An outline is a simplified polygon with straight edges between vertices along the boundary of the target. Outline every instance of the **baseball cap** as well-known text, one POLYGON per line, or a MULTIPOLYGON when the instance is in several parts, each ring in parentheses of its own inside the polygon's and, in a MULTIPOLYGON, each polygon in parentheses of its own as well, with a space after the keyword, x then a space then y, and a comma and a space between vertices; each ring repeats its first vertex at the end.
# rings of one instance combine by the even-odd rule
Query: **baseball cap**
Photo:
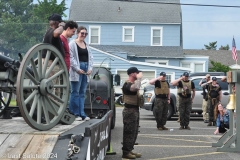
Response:
POLYGON ((216 77, 212 77, 213 82, 214 81, 217 81, 217 78, 216 77))
POLYGON ((161 72, 160 75, 160 76, 164 76, 165 78, 166 74, 165 72, 161 72))
POLYGON ((127 74, 130 75, 132 73, 136 73, 143 72, 139 70, 135 67, 131 67, 127 70, 127 74))
POLYGON ((185 72, 184 71, 183 76, 188 77, 189 77, 189 73, 187 72, 185 72))
POLYGON ((61 22, 63 21, 61 16, 58 14, 54 13, 50 16, 49 16, 48 20, 51 21, 49 20, 61 22))

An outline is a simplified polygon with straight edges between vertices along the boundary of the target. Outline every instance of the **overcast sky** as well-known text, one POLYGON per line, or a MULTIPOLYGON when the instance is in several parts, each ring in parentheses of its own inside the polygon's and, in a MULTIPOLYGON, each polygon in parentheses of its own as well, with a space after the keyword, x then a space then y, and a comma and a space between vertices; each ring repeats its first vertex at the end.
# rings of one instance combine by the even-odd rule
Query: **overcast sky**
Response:
MULTIPOLYGON (((228 44, 231 50, 233 36, 235 37, 236 45, 238 50, 240 50, 240 8, 206 7, 200 6, 182 5, 183 25, 183 49, 204 49, 204 43, 208 45, 210 41, 211 42, 217 41, 217 49, 222 45, 224 46, 228 44)), ((185 4, 200 4, 217 5, 236 6, 240 6, 240 0, 179 0, 185 4)), ((66 4, 69 9, 72 0, 65 0, 66 4)), ((66 12, 67 16, 70 13, 68 9, 66 12)), ((62 0, 58 0, 59 2, 62 0)))
MULTIPOLYGON (((234 36, 236 44, 238 50, 240 50, 240 8, 234 8, 212 7, 202 7, 182 5, 183 23, 183 49, 200 49, 204 48, 204 44, 209 44, 209 42, 217 41, 217 49, 222 45, 224 46, 229 44, 231 50, 233 36, 234 36)), ((240 0, 210 0, 212 1, 206 0, 181 0, 181 3, 185 3, 190 4, 194 3, 197 4, 206 4, 234 6, 240 6, 240 0)))

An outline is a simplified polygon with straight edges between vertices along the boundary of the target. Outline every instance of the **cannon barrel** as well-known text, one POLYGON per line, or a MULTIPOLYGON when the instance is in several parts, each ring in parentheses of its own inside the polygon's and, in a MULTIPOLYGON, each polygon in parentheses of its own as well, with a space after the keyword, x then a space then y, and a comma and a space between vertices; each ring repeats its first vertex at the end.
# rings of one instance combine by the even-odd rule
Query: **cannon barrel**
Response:
POLYGON ((2 63, 15 61, 15 60, 11 58, 4 55, 0 54, 0 61, 1 65, 2 63))
POLYGON ((5 56, 1 54, 0 55, 0 71, 6 71, 8 69, 10 64, 14 64, 12 63, 17 61, 9 57, 5 56))

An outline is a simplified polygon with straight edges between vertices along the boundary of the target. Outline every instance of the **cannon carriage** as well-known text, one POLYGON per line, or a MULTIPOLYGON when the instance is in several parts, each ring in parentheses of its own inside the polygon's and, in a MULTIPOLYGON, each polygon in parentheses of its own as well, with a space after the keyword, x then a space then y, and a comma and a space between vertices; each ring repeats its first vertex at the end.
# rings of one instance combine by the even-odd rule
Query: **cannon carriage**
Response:
MULTIPOLYGON (((20 60, 15 60, 0 54, 0 92, 7 94, 6 99, 0 98, 0 116, 9 109, 9 105, 11 100, 12 94, 16 94, 18 107, 22 116, 28 125, 35 129, 43 131, 44 130, 48 130, 52 128, 60 122, 66 124, 71 124, 75 120, 75 116, 68 112, 67 108, 69 99, 70 91, 69 74, 64 60, 60 52, 53 46, 49 44, 45 44, 41 43, 34 46, 22 57, 19 54, 20 60), (49 57, 53 54, 55 58, 52 62, 49 57), (43 52, 46 52, 46 58, 42 59, 43 52), (53 74, 52 73, 57 67, 57 71, 53 74)), ((109 110, 113 110, 113 116, 111 122, 111 128, 113 129, 115 125, 116 112, 114 99, 113 76, 108 68, 100 67, 94 67, 92 73, 89 77, 89 83, 87 89, 85 103, 85 113, 92 118, 102 118, 109 110)))
POLYGON ((60 52, 53 46, 49 44, 41 44, 34 45, 21 59, 20 55, 20 61, 12 59, 6 56, 0 55, 0 92, 6 93, 8 95, 6 99, 1 98, 0 116, 8 109, 11 99, 11 94, 16 94, 17 99, 17 103, 22 116, 28 125, 35 129, 40 130, 48 130, 52 128, 60 122, 71 124, 75 118, 66 110, 69 98, 69 88, 70 86, 68 78, 68 71, 63 58, 60 52), (45 50, 47 54, 45 59, 43 61, 42 56, 43 50, 45 50), (57 66, 58 70, 55 74, 51 73, 57 66), (49 59, 52 54, 56 58, 52 61, 49 59))

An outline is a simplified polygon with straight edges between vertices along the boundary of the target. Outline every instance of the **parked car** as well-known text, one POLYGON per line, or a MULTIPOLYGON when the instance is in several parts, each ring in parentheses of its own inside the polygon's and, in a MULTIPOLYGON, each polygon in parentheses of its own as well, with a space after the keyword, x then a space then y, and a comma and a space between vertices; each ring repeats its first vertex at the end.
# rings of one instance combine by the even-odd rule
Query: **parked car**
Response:
MULTIPOLYGON (((201 86, 199 86, 199 82, 204 78, 207 73, 205 73, 200 76, 195 76, 196 74, 192 77, 189 77, 189 80, 192 80, 195 85, 196 94, 192 105, 192 112, 196 112, 199 114, 203 113, 202 112, 202 109, 203 91, 201 86)), ((150 85, 144 88, 144 103, 145 101, 143 108, 147 110, 153 111, 154 103, 155 100, 154 85, 150 85)), ((168 109, 168 119, 172 119, 170 118, 177 112, 176 103, 177 87, 170 85, 170 93, 171 91, 170 98, 170 103, 168 109)), ((221 79, 222 78, 225 76, 223 75, 219 76, 215 76, 217 77, 217 81, 221 87, 222 89, 222 99, 221 103, 225 106, 227 105, 229 97, 230 92, 229 94, 228 83, 226 82, 222 82, 221 79)))

